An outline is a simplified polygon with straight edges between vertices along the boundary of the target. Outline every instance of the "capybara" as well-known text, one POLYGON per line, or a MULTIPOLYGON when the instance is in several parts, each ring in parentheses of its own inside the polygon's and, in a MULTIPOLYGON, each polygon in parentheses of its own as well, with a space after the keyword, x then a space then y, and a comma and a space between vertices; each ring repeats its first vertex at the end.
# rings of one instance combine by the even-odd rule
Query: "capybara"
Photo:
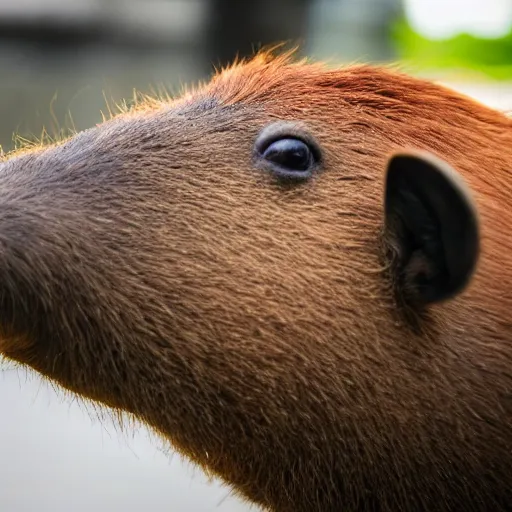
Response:
POLYGON ((7 156, 0 166, 0 348, 5 357, 28 366, 69 391, 137 418, 170 441, 180 453, 229 484, 238 494, 268 510, 282 512, 379 511, 512 511, 512 121, 505 115, 446 88, 387 67, 356 65, 340 69, 267 52, 218 72, 211 81, 172 100, 146 103, 58 144, 7 156))

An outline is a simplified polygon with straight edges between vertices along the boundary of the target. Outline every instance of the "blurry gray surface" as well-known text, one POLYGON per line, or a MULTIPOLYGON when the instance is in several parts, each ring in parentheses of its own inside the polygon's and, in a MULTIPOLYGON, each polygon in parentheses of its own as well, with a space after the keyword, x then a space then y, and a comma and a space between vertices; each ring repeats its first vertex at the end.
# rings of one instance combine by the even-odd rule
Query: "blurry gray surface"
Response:
MULTIPOLYGON (((212 8, 222 0, 92 0, 0 0, 0 146, 6 151, 12 149, 14 132, 30 140, 39 137, 44 129, 51 135, 73 127, 80 131, 101 121, 101 111, 108 111, 107 102, 112 104, 131 97, 134 89, 147 93, 164 86, 177 93, 181 84, 207 78, 217 61, 212 52, 209 29, 215 18, 212 8)), ((261 24, 252 27, 249 36, 256 50, 262 40, 286 38, 294 31, 289 27, 298 24, 300 36, 293 43, 301 43, 304 53, 321 58, 376 60, 393 58, 393 51, 387 39, 387 25, 400 10, 400 0, 288 0, 277 5, 270 0, 258 0, 261 11, 254 17, 261 24), (308 6, 304 23, 298 17, 299 10, 282 11, 284 5, 292 6, 295 2, 308 6), (253 32, 259 28, 270 32, 260 38, 253 32), (283 25, 283 33, 279 36, 278 26, 283 25)), ((236 40, 243 39, 243 31, 224 31, 236 40)), ((215 47, 222 53, 227 54, 226 42, 215 47)))
POLYGON ((15 133, 30 139, 40 136, 44 127, 52 136, 61 129, 75 127, 78 132, 102 121, 101 112, 108 113, 108 108, 124 99, 130 100, 133 96, 133 89, 148 93, 164 86, 171 90, 179 90, 180 83, 198 80, 203 68, 197 61, 193 52, 182 51, 175 53, 169 48, 148 50, 122 49, 106 45, 95 48, 74 48, 68 51, 61 49, 41 60, 39 51, 28 45, 7 47, 3 44, 0 48, 0 68, 2 72, 0 80, 0 144, 6 151, 13 148, 13 137, 15 133))
POLYGON ((395 56, 395 52, 389 37, 389 28, 395 17, 401 13, 402 9, 401 0, 317 0, 311 13, 311 27, 308 42, 309 53, 320 58, 341 58, 346 61, 383 61, 392 60, 395 56))
POLYGON ((121 432, 109 418, 96 419, 93 413, 55 391, 36 376, 27 377, 25 372, 9 371, 0 372, 0 511, 5 512, 200 512, 257 512, 257 509, 235 499, 229 489, 216 482, 209 482, 200 470, 181 460, 177 455, 166 454, 155 437, 151 439, 145 429, 121 432))
POLYGON ((185 41, 189 43, 198 36, 206 21, 207 7, 208 0, 69 0, 65 2, 61 0, 0 0, 0 21, 23 24, 49 24, 67 26, 82 26, 99 27, 109 31, 110 35, 129 33, 132 38, 143 37, 154 41, 175 42, 185 41))

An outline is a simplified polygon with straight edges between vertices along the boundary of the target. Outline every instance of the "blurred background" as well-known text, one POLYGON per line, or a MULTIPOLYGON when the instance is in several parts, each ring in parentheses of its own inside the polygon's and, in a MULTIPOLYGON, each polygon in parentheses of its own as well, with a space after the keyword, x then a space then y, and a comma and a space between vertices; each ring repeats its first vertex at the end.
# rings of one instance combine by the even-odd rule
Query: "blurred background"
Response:
MULTIPOLYGON (((135 90, 150 94, 163 89, 178 93, 182 84, 208 78, 215 66, 226 65, 236 56, 249 56, 259 47, 284 41, 290 46, 300 45, 300 53, 338 65, 355 61, 378 62, 400 61, 408 72, 439 80, 497 108, 512 110, 512 0, 0 0, 0 147, 6 152, 27 141, 50 139, 95 125, 113 104, 132 101, 135 90)), ((230 495, 230 490, 204 476, 164 448, 143 429, 123 434, 107 417, 101 420, 35 377, 7 367, 0 374, 0 509, 4 512, 33 512, 200 511, 238 512, 253 510, 230 495)))

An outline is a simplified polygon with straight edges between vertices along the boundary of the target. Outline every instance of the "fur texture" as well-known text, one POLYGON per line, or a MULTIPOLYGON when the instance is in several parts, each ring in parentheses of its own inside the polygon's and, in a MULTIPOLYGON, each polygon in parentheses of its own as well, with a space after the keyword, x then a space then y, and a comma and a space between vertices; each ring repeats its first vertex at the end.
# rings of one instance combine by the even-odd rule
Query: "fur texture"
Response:
POLYGON ((211 82, 174 101, 154 104, 121 115, 58 145, 11 157, 0 165, 0 288, 1 350, 6 357, 31 367, 67 389, 105 405, 132 413, 171 441, 183 454, 223 479, 251 501, 277 512, 384 511, 503 511, 512 509, 512 131, 508 117, 440 86, 386 69, 362 65, 333 71, 319 65, 263 54, 218 73, 211 82), (455 167, 473 190, 481 220, 482 250, 476 277, 461 296, 423 311, 405 312, 394 294, 394 278, 383 240, 383 185, 386 160, 394 150, 408 147, 431 151, 455 167), (295 121, 319 144, 323 168, 307 183, 286 187, 253 165, 253 143, 262 129, 275 120, 295 121))

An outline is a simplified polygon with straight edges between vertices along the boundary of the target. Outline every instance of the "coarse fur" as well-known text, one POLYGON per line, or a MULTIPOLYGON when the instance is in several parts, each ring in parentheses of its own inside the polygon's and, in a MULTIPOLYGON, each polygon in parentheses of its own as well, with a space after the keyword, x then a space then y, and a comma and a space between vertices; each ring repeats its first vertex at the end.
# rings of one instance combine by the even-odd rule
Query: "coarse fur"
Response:
POLYGON ((219 72, 211 81, 179 99, 129 111, 55 146, 12 156, 0 165, 0 290, 1 352, 82 396, 132 414, 170 440, 182 454, 222 478, 249 500, 277 512, 384 511, 511 511, 512 507, 512 120, 447 88, 385 68, 362 65, 333 70, 324 66, 264 53, 219 72), (424 309, 409 309, 401 302, 384 232, 384 173, 390 153, 408 147, 432 152, 458 170, 472 191, 480 219, 481 252, 476 273, 462 295, 424 309), (321 167, 311 180, 295 185, 282 183, 254 165, 253 145, 261 130, 274 121, 290 121, 314 139, 321 152, 321 167))

